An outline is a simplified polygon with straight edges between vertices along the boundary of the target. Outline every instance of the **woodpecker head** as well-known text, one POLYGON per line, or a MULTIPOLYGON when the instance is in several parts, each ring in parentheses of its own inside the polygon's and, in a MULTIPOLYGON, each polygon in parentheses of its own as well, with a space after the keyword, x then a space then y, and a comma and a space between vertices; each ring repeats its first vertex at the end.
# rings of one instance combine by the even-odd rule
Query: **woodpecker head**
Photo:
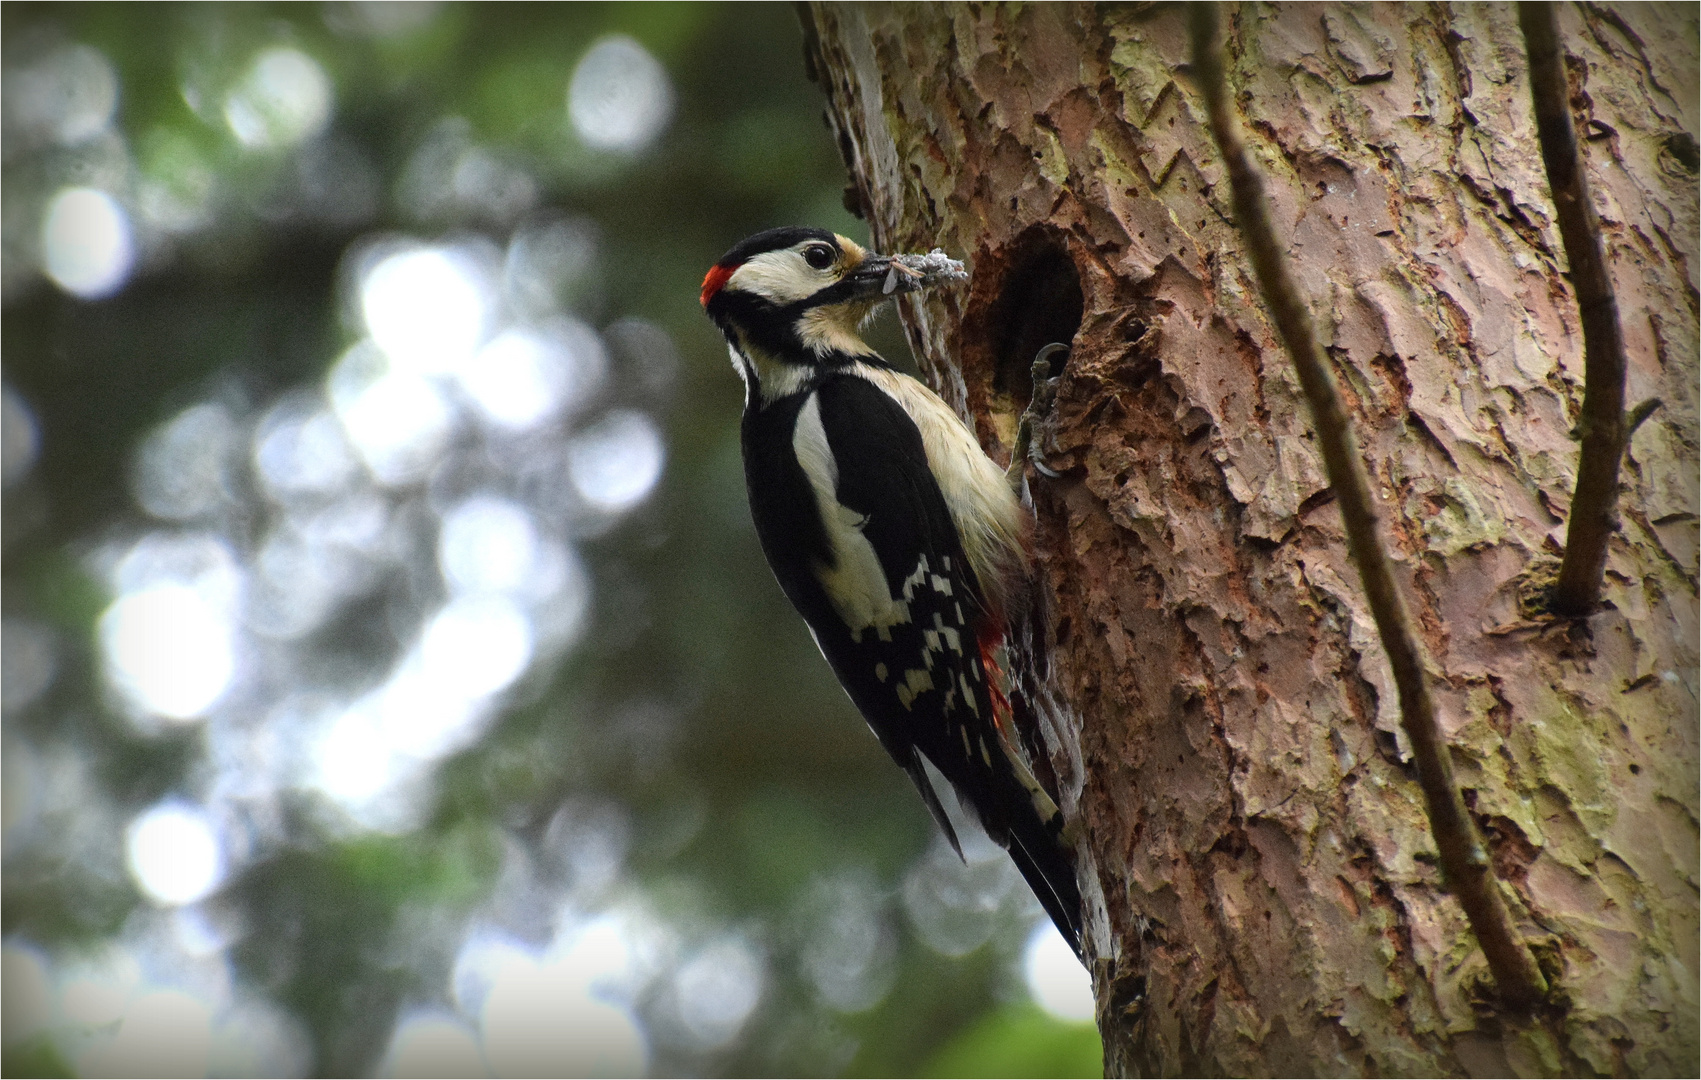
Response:
POLYGON ((732 248, 705 276, 700 302, 736 351, 741 376, 766 384, 770 375, 784 376, 789 368, 807 368, 874 355, 857 332, 878 305, 898 293, 917 291, 930 281, 900 258, 870 253, 849 239, 819 228, 787 227, 758 233, 732 248))

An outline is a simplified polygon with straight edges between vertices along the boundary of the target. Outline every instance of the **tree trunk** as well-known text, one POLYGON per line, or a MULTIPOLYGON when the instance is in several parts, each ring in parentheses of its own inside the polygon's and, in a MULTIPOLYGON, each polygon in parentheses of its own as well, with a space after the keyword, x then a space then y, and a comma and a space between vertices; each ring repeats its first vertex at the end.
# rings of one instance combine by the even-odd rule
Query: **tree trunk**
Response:
POLYGON ((1106 1068, 1111 1074, 1693 1074, 1697 1068, 1697 25, 1693 6, 1566 6, 1560 24, 1629 349, 1628 401, 1665 401, 1631 441, 1601 611, 1579 623, 1543 616, 1578 464, 1570 432, 1583 396, 1579 324, 1536 141, 1521 36, 1508 6, 1247 6, 1224 13, 1231 87, 1296 277, 1308 294, 1380 498, 1384 532, 1420 630, 1455 768, 1522 930, 1556 985, 1550 1008, 1524 1018, 1499 1011, 1465 917, 1443 887, 1386 660, 1358 584, 1293 372, 1256 293, 1198 93, 1186 76, 1185 14, 1175 6, 814 6, 803 11, 808 49, 875 242, 884 251, 943 247, 972 265, 969 288, 904 303, 906 328, 924 371, 1004 460, 1037 348, 1051 339, 1074 342, 1042 447, 1058 479, 1031 474, 1038 571, 1022 680, 1078 843, 1106 1068))

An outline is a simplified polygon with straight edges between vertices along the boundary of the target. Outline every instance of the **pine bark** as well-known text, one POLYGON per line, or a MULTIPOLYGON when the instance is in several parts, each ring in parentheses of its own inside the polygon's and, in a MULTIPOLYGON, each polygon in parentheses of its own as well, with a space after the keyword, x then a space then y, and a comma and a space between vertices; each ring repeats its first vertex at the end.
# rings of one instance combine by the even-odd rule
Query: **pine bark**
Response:
POLYGON ((1092 965, 1109 1074, 1694 1074, 1698 1069, 1697 442, 1697 24, 1693 6, 1567 5, 1559 25, 1628 350, 1628 401, 1664 400, 1629 442, 1600 611, 1580 621, 1545 614, 1576 474, 1583 369, 1579 320, 1537 145, 1521 38, 1512 9, 1493 5, 1239 6, 1224 12, 1226 60, 1241 122, 1354 423, 1406 598, 1416 618, 1453 764, 1515 917, 1556 988, 1546 1008, 1522 1016, 1496 1007, 1471 930, 1441 881, 1387 663, 1363 600, 1298 389, 1245 260, 1200 97, 1188 78, 1185 14, 1172 6, 806 6, 806 45, 853 181, 848 192, 883 251, 944 249, 970 262, 969 288, 903 303, 905 327, 923 370, 1003 461, 1028 394, 1028 364, 1047 340, 1074 344, 1039 442, 1058 478, 1031 475, 1038 566, 1019 681, 1034 709, 1033 739, 1079 829, 1092 965))

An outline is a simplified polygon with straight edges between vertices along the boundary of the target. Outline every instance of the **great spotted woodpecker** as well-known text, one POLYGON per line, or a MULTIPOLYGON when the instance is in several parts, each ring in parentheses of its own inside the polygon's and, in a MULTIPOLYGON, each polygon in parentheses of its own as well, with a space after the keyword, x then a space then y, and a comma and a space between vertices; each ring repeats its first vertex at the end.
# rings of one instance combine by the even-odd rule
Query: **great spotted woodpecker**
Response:
POLYGON ((994 840, 1005 848, 1066 940, 1081 953, 1081 897, 1059 810, 1018 753, 997 661, 1013 592, 1027 571, 1027 517, 1009 483, 956 414, 923 384, 897 371, 863 342, 858 329, 882 301, 954 276, 944 256, 882 256, 826 230, 793 227, 765 231, 735 246, 705 275, 701 303, 727 340, 733 365, 745 383, 742 444, 749 503, 760 543, 782 590, 806 621, 820 650, 879 741, 911 778, 953 848, 962 850, 923 762, 931 762, 994 840))

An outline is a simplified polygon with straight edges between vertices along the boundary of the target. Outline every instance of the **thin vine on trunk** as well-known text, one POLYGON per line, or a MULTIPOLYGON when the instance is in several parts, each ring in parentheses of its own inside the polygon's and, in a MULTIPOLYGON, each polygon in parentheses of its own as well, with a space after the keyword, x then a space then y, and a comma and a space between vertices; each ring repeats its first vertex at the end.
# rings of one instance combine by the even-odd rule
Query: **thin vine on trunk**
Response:
POLYGON ((1421 653, 1383 545, 1360 453, 1327 364, 1317 344, 1309 309, 1289 273, 1268 214, 1263 182, 1246 153, 1229 107, 1217 34, 1217 5, 1196 2, 1189 4, 1193 65, 1203 90, 1211 128, 1231 183, 1236 218, 1267 304, 1299 377, 1313 420, 1331 488, 1341 512, 1347 540, 1398 689, 1402 727, 1409 737, 1446 879, 1464 909, 1486 957, 1503 1001, 1515 1007, 1531 1007, 1547 992, 1547 982, 1513 926, 1487 854, 1455 782, 1446 741, 1440 732, 1421 653))

